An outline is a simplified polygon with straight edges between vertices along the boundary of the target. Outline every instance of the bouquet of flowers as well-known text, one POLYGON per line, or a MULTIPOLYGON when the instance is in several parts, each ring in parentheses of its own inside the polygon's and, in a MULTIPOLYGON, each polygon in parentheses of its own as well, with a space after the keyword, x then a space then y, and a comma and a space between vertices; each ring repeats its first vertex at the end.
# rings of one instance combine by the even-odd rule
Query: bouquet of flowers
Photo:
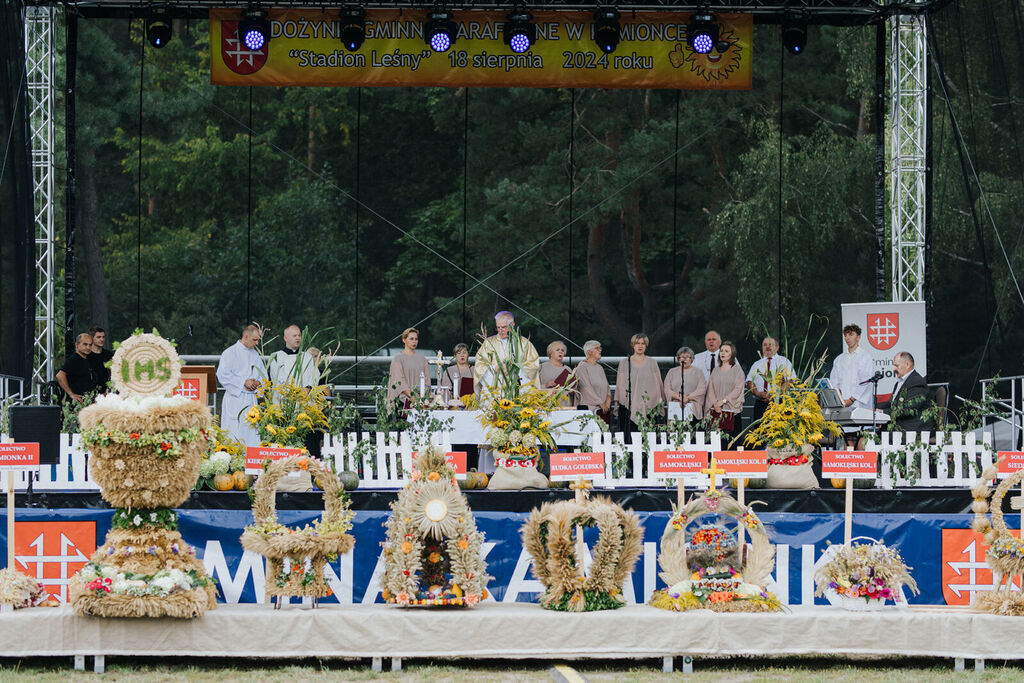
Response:
POLYGON ((50 597, 48 593, 38 581, 14 569, 7 568, 0 570, 0 604, 11 605, 16 609, 45 605, 56 604, 50 597))
POLYGON ((239 472, 244 472, 245 466, 245 446, 217 424, 213 423, 207 430, 210 438, 210 448, 202 457, 200 462, 199 479, 196 485, 197 489, 207 486, 213 487, 213 481, 219 475, 234 475, 239 472))
POLYGON ((308 435, 317 429, 327 429, 328 421, 325 413, 328 403, 328 385, 319 385, 307 391, 290 379, 285 383, 279 384, 269 381, 262 385, 257 392, 258 402, 248 412, 246 419, 250 424, 258 428, 262 445, 274 445, 302 448, 308 435))
MULTIPOLYGON (((812 388, 811 379, 785 378, 777 376, 772 379, 769 392, 770 400, 763 417, 745 437, 745 445, 752 446, 763 444, 775 449, 794 447, 800 451, 805 444, 813 446, 823 439, 827 432, 837 437, 843 433, 835 422, 825 420, 816 393, 812 388)), ((805 453, 799 453, 783 458, 769 458, 769 464, 799 465, 809 461, 805 453)))
POLYGON ((485 437, 491 447, 504 453, 508 459, 518 461, 531 461, 537 457, 541 448, 553 449, 556 445, 551 434, 552 425, 545 415, 557 407, 560 394, 533 388, 524 388, 515 398, 501 398, 489 404, 482 412, 480 420, 486 430, 485 437))
POLYGON ((905 585, 915 594, 919 593, 917 585, 898 551, 879 543, 853 543, 839 547, 833 558, 815 572, 816 596, 833 594, 855 599, 863 598, 866 605, 881 605, 887 600, 900 601, 900 588, 905 585))

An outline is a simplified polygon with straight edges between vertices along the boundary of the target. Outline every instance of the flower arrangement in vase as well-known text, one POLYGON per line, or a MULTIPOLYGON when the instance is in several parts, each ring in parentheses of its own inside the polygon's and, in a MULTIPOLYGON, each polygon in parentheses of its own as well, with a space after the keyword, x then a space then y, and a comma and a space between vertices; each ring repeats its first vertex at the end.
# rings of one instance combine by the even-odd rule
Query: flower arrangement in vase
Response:
POLYGON ((889 601, 902 602, 901 587, 906 586, 915 594, 919 593, 917 585, 898 551, 879 542, 865 543, 852 542, 841 546, 832 546, 825 552, 834 552, 833 557, 815 572, 816 595, 828 597, 829 601, 846 609, 858 611, 880 609, 889 601))

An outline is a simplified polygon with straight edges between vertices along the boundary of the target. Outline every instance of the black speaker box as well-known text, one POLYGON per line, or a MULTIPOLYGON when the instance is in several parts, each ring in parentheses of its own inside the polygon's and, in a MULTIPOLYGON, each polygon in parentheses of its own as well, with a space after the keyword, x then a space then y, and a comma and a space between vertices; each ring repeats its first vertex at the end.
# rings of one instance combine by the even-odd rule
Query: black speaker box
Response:
POLYGON ((39 444, 40 460, 40 465, 54 465, 59 462, 60 406, 15 406, 10 409, 11 438, 15 443, 30 443, 35 442, 39 444))

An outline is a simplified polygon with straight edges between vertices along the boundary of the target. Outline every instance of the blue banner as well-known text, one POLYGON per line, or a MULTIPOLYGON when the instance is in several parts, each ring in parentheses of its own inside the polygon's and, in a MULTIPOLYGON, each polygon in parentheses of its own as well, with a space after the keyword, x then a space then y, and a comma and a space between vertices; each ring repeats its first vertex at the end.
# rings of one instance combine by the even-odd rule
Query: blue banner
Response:
MULTIPOLYGON (((909 597, 912 603, 943 604, 968 604, 974 593, 991 587, 992 577, 985 563, 982 537, 969 529, 971 514, 855 514, 852 534, 881 540, 901 552, 921 590, 921 596, 909 597)), ((112 510, 49 509, 18 509, 17 514, 15 565, 21 570, 40 579, 58 598, 66 599, 66 582, 103 541, 110 526, 112 510)), ((220 599, 228 603, 264 601, 265 566, 260 556, 242 550, 238 537, 252 520, 251 512, 223 510, 180 510, 179 527, 184 538, 204 560, 208 572, 217 579, 220 599)), ((762 513, 761 518, 769 528, 777 550, 775 581, 769 588, 787 605, 824 603, 814 596, 813 568, 828 545, 843 542, 843 515, 837 514, 762 513)), ((522 546, 519 534, 527 515, 501 512, 475 512, 478 527, 485 535, 484 553, 491 579, 487 587, 492 600, 528 602, 536 601, 541 586, 530 573, 531 559, 522 546)), ((364 603, 382 602, 378 578, 383 568, 381 549, 388 511, 357 511, 354 522, 355 549, 327 567, 334 595, 325 602, 364 603)), ((644 551, 623 591, 629 602, 645 602, 653 591, 664 586, 658 577, 657 556, 660 538, 670 515, 666 512, 637 512, 645 530, 644 551)), ((277 511, 280 522, 300 526, 318 517, 315 511, 277 511)), ((3 549, 6 554, 6 520, 0 526, 3 549)), ((1019 517, 1012 515, 1011 525, 1019 526, 1019 517)))

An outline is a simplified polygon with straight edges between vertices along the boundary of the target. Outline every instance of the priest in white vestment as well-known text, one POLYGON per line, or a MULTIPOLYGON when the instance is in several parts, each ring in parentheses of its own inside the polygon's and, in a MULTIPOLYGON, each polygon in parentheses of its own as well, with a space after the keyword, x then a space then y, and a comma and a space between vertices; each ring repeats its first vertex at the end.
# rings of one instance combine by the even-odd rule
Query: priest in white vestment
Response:
POLYGON ((217 378, 225 390, 221 411, 221 426, 232 436, 247 446, 260 446, 259 431, 245 420, 251 406, 257 402, 256 392, 266 378, 266 369, 262 358, 256 349, 261 337, 261 331, 256 325, 248 325, 243 332, 241 339, 222 353, 217 370, 217 378))
POLYGON ((298 386, 306 389, 310 389, 318 385, 320 379, 316 359, 309 353, 300 351, 302 335, 300 328, 296 325, 290 325, 281 333, 286 347, 272 354, 268 363, 268 377, 276 385, 284 386, 291 380, 298 386))
MULTIPOLYGON (((473 368, 476 390, 490 390, 497 382, 494 369, 501 363, 511 359, 510 343, 510 330, 514 325, 514 317, 510 312, 502 311, 495 316, 497 334, 486 338, 482 343, 476 354, 476 362, 473 368)), ((538 387, 537 377, 539 369, 539 355, 532 343, 526 337, 520 337, 521 343, 518 353, 520 384, 538 387)))
POLYGON ((846 407, 874 409, 872 393, 873 385, 861 383, 872 377, 875 371, 874 360, 868 352, 859 346, 861 329, 856 323, 844 326, 843 333, 847 350, 835 358, 830 378, 833 388, 837 390, 841 399, 846 407))

